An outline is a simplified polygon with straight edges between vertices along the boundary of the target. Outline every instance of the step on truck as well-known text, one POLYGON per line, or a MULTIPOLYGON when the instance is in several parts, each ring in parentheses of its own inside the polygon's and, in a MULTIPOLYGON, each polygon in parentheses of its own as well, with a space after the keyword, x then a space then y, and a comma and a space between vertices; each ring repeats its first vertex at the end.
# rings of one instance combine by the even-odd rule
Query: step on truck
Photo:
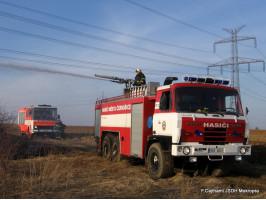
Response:
POLYGON ((55 138, 56 134, 55 125, 58 118, 57 113, 57 108, 50 105, 45 105, 44 103, 44 105, 21 107, 18 112, 18 123, 20 130, 20 134, 32 137, 35 135, 40 136, 44 136, 46 135, 52 137, 50 138, 55 138))
POLYGON ((130 80, 106 76, 96 75, 96 76, 110 79, 114 82, 127 84, 122 95, 109 98, 100 99, 96 101, 95 110, 95 139, 103 157, 110 160, 119 161, 122 155, 125 156, 144 159, 149 171, 151 178, 156 179, 168 177, 173 174, 174 166, 174 160, 181 160, 182 162, 201 163, 215 163, 215 167, 212 172, 214 176, 219 176, 229 171, 231 165, 237 161, 241 161, 243 156, 251 155, 251 147, 248 143, 250 134, 247 119, 243 112, 240 97, 237 90, 229 86, 230 80, 217 79, 209 77, 202 77, 183 75, 184 82, 172 83, 178 79, 175 77, 167 77, 162 87, 159 82, 150 82, 146 85, 133 87, 130 87, 130 80))

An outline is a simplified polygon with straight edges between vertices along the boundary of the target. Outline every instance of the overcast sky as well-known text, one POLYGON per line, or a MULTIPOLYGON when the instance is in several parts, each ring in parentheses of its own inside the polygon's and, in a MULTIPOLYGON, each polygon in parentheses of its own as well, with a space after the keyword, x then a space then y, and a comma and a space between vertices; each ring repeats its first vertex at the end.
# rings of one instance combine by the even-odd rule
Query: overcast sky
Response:
MULTIPOLYGON (((166 76, 177 76, 181 82, 182 74, 199 75, 207 75, 207 69, 209 65, 221 62, 231 57, 231 43, 216 44, 216 53, 212 52, 214 43, 231 37, 231 34, 223 29, 231 30, 246 25, 239 31, 238 36, 256 37, 257 48, 255 48, 253 39, 238 42, 238 49, 239 57, 258 60, 266 60, 266 12, 266 0, 135 0, 4 0, 0 0, 0 106, 9 112, 16 113, 19 107, 42 104, 49 104, 56 106, 63 122, 68 125, 94 125, 94 106, 96 99, 103 96, 110 97, 122 94, 123 85, 94 79, 94 74, 101 74, 126 78, 134 78, 136 68, 141 68, 148 81, 160 82, 162 84, 166 76)), ((248 116, 251 128, 266 129, 266 80, 262 62, 250 64, 250 73, 247 64, 240 65, 240 83, 243 108, 248 107, 250 111, 248 116)), ((224 66, 222 75, 220 67, 210 68, 210 74, 218 78, 231 78, 231 66, 224 66)))

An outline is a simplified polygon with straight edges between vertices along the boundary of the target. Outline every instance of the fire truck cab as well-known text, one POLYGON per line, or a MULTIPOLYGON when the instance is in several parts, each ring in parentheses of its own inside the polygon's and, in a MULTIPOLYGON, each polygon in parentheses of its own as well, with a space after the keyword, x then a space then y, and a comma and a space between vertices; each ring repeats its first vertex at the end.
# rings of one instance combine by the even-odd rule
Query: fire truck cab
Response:
POLYGON ((39 106, 34 106, 24 107, 20 108, 18 112, 18 124, 20 128, 20 133, 23 135, 27 135, 32 137, 32 136, 36 134, 36 135, 41 136, 48 135, 52 137, 55 135, 55 127, 54 129, 57 119, 57 108, 50 105, 37 105, 39 106))
POLYGON ((249 132, 247 119, 244 115, 239 95, 237 90, 224 85, 229 85, 230 81, 205 77, 196 77, 184 76, 184 82, 180 83, 172 83, 176 78, 168 78, 163 86, 159 86, 159 83, 150 83, 146 86, 133 87, 125 90, 123 95, 111 98, 98 100, 95 107, 95 137, 101 150, 103 157, 113 160, 120 160, 121 155, 129 156, 144 159, 149 171, 150 176, 155 179, 166 177, 170 176, 173 172, 174 166, 173 158, 180 158, 189 162, 198 162, 202 160, 219 163, 219 166, 228 166, 234 161, 240 161, 244 155, 251 155, 251 146, 247 145, 249 138, 249 132))

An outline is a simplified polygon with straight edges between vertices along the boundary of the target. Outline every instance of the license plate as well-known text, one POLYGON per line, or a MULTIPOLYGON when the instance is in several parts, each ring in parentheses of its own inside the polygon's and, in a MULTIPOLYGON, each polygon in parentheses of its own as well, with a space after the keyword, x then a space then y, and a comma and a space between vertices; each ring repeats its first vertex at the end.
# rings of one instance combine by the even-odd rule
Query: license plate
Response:
POLYGON ((223 153, 224 152, 224 148, 208 148, 208 153, 223 153))
POLYGON ((41 130, 43 129, 39 130, 39 132, 54 132, 51 130, 41 130))

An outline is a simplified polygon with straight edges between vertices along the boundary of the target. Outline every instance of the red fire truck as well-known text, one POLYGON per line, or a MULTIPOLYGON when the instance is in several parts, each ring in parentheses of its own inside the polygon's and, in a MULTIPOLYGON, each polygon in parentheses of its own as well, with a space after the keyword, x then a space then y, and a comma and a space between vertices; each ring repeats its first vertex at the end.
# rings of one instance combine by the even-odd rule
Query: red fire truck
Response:
POLYGON ((39 106, 34 106, 24 107, 20 108, 18 112, 18 124, 20 128, 20 131, 22 135, 27 135, 32 137, 35 134, 39 136, 49 135, 51 137, 55 137, 55 127, 54 129, 57 119, 57 108, 50 105, 37 105, 39 106))
MULTIPOLYGON (((95 110, 95 139, 99 146, 103 157, 110 160, 119 161, 122 155, 144 159, 151 177, 155 179, 171 176, 174 168, 174 158, 196 163, 217 163, 214 174, 221 175, 229 165, 235 161, 241 161, 243 155, 251 155, 251 146, 247 145, 249 140, 249 134, 248 123, 242 109, 240 98, 237 90, 229 86, 230 80, 217 79, 209 77, 205 77, 187 76, 183 76, 184 82, 172 83, 178 78, 174 77, 168 77, 162 86, 156 82, 149 82, 146 86, 129 87, 125 87, 123 95, 99 100, 96 101, 95 110)), ((97 75, 99 77, 112 79, 113 82, 124 83, 128 86, 128 80, 120 79, 116 77, 112 77, 97 75)))

